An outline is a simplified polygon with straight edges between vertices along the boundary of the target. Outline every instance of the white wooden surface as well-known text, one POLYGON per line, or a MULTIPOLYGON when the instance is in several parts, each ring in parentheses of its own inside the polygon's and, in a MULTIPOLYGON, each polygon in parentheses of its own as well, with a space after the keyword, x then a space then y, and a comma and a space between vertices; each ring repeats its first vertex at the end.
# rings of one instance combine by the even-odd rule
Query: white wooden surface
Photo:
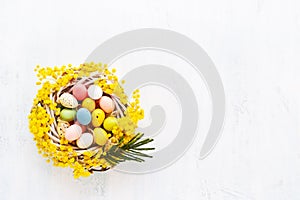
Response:
POLYGON ((300 151, 299 108, 300 63, 299 59, 300 45, 300 2, 296 0, 237 0, 185 1, 173 0, 81 1, 0 0, 0 87, 1 91, 0 106, 0 155, 1 159, 0 176, 0 199, 137 199, 213 199, 275 199, 300 199, 300 151), (160 172, 144 175, 129 175, 112 171, 85 179, 73 180, 71 171, 67 169, 54 168, 38 155, 32 137, 27 128, 27 118, 33 97, 36 91, 33 69, 36 64, 53 66, 69 63, 79 64, 84 61, 91 51, 99 44, 112 36, 125 31, 146 27, 166 28, 185 34, 203 47, 214 61, 223 80, 227 97, 227 117, 222 137, 211 155, 204 160, 198 160, 202 139, 200 135, 185 155, 173 165, 160 172))

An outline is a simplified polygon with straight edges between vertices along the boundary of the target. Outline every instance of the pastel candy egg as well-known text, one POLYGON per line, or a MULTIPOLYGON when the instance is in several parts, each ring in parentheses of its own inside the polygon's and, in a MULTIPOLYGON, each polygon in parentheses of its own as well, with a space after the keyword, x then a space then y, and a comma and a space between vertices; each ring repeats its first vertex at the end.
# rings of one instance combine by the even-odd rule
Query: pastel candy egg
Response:
POLYGON ((95 109, 92 113, 92 123, 94 127, 99 127, 103 122, 105 118, 105 114, 103 110, 99 109, 95 109))
POLYGON ((85 132, 87 128, 85 125, 82 125, 77 121, 74 123, 78 125, 82 128, 82 132, 85 132))
POLYGON ((78 122, 82 125, 88 125, 91 121, 91 113, 85 108, 80 108, 77 112, 76 117, 78 122))
POLYGON ((84 149, 90 147, 93 143, 93 135, 87 132, 86 132, 82 134, 80 138, 76 141, 77 146, 82 149, 84 149))
POLYGON ((115 125, 116 127, 117 125, 117 119, 114 117, 108 117, 104 120, 103 125, 103 126, 107 131, 111 131, 115 125))
POLYGON ((79 137, 80 139, 81 133, 82 135, 82 130, 80 126, 76 124, 74 124, 72 125, 66 129, 65 134, 65 138, 69 141, 71 142, 77 140, 79 137))
POLYGON ((77 100, 81 101, 87 97, 88 95, 86 87, 82 84, 77 84, 73 87, 72 92, 74 96, 77 100))
POLYGON ((94 85, 90 85, 92 86, 89 86, 88 91, 88 96, 93 99, 95 100, 99 99, 102 95, 103 93, 102 89, 98 86, 94 85))
POLYGON ((106 141, 107 143, 108 137, 107 133, 104 129, 100 128, 95 128, 93 132, 94 139, 95 143, 101 146, 105 145, 106 141))
POLYGON ((76 110, 68 109, 63 109, 60 113, 60 118, 65 121, 69 122, 74 120, 76 115, 76 110))
POLYGON ((110 97, 104 96, 103 95, 100 99, 99 104, 102 110, 103 110, 107 113, 110 113, 114 110, 115 106, 114 102, 113 101, 110 97))
POLYGON ((58 103, 62 104, 64 107, 69 108, 76 108, 78 106, 78 102, 76 98, 72 95, 68 93, 63 93, 58 99, 58 103))
POLYGON ((85 98, 87 99, 84 99, 82 103, 82 107, 88 109, 91 113, 94 109, 95 111, 96 104, 94 100, 90 98, 85 98))

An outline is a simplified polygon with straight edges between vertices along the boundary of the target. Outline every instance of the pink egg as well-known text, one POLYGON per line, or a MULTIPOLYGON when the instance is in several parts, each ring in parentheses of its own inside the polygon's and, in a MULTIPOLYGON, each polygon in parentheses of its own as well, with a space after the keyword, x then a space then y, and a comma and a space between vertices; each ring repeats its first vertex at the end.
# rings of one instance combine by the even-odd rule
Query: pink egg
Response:
POLYGON ((86 126, 82 125, 77 121, 74 123, 78 125, 81 127, 83 133, 84 132, 85 132, 87 128, 86 126))
POLYGON ((88 95, 88 93, 86 87, 82 84, 76 84, 73 88, 72 92, 74 97, 78 100, 81 101, 85 99, 88 95))
POLYGON ((82 129, 79 125, 75 124, 72 125, 65 130, 65 138, 69 141, 71 142, 78 139, 78 137, 79 139, 82 133, 82 129))
POLYGON ((106 96, 104 96, 100 98, 99 104, 102 110, 106 112, 106 113, 110 113, 114 110, 115 106, 115 105, 112 99, 106 96))

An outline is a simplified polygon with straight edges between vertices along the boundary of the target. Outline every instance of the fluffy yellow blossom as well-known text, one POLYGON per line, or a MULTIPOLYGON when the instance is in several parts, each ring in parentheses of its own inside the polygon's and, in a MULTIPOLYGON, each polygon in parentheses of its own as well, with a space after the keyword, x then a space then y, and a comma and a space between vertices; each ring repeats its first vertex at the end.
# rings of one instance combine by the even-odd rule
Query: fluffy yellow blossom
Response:
POLYGON ((33 139, 36 143, 38 153, 45 157, 48 163, 52 161, 54 166, 65 167, 69 167, 73 169, 74 178, 84 177, 88 176, 92 173, 91 169, 100 167, 105 168, 109 168, 113 166, 104 158, 107 154, 105 147, 94 151, 86 151, 82 154, 77 152, 67 140, 63 137, 56 141, 51 140, 51 125, 55 122, 55 118, 51 117, 49 110, 54 112, 56 118, 60 113, 60 109, 57 104, 53 99, 53 95, 58 92, 61 88, 66 86, 74 80, 92 76, 97 76, 98 73, 104 75, 98 78, 94 83, 100 86, 105 93, 112 94, 118 97, 122 103, 126 106, 125 116, 118 119, 118 126, 114 127, 109 137, 113 137, 111 140, 114 146, 122 137, 122 145, 128 143, 133 136, 139 120, 143 119, 144 115, 144 111, 140 108, 139 101, 139 90, 133 91, 133 102, 128 103, 127 97, 118 81, 118 77, 115 75, 116 69, 109 70, 107 66, 100 63, 95 63, 94 62, 81 64, 77 67, 70 64, 59 67, 40 67, 38 64, 34 70, 37 74, 38 81, 35 83, 41 86, 36 95, 33 101, 33 106, 28 117, 29 121, 29 130, 33 135, 33 139))

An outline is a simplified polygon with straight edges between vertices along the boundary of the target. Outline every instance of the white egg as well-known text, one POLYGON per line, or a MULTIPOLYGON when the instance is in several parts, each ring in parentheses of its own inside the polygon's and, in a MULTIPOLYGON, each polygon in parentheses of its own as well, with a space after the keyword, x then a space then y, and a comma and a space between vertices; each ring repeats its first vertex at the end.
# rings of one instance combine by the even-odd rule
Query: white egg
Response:
POLYGON ((87 133, 83 133, 80 138, 76 141, 77 146, 82 149, 85 149, 89 147, 93 144, 93 135, 91 133, 85 132, 87 133))
POLYGON ((98 86, 94 85, 91 85, 88 89, 88 96, 92 99, 96 100, 100 98, 103 94, 103 93, 102 89, 98 86))
POLYGON ((64 93, 59 97, 58 102, 58 103, 62 104, 64 107, 69 108, 76 108, 78 106, 78 102, 76 98, 72 95, 68 93, 64 93))

